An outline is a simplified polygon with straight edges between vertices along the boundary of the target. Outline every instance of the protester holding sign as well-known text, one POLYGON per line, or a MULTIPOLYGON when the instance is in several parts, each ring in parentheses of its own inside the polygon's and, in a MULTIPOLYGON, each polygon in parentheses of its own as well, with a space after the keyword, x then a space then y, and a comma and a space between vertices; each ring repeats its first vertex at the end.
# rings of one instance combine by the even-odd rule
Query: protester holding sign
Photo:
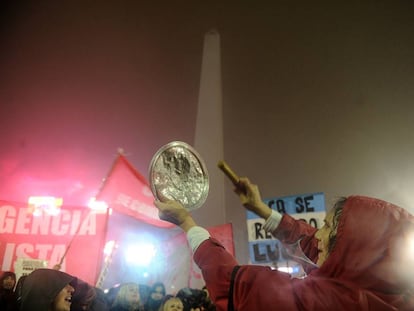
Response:
POLYGON ((324 227, 318 230, 311 226, 286 214, 280 215, 262 202, 258 187, 245 178, 240 178, 237 184, 237 192, 245 208, 266 219, 265 228, 283 242, 291 243, 300 239, 300 244, 305 255, 320 267, 308 271, 308 276, 302 279, 291 278, 289 274, 274 270, 269 267, 248 265, 238 266, 237 262, 216 239, 211 238, 207 230, 198 226, 188 211, 179 202, 167 200, 155 201, 161 219, 174 223, 187 233, 187 237, 194 253, 194 259, 202 271, 208 290, 218 310, 258 311, 265 310, 414 310, 413 275, 410 271, 414 263, 414 255, 409 253, 411 236, 414 232, 414 217, 402 208, 378 199, 360 196, 351 196, 342 200, 326 214, 324 227))

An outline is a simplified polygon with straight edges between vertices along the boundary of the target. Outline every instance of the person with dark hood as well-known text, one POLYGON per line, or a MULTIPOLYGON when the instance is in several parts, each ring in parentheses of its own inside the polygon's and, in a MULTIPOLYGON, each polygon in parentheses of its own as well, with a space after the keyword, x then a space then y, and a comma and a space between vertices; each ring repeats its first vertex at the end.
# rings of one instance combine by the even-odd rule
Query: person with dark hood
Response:
POLYGON ((23 283, 22 290, 20 311, 70 311, 72 297, 75 290, 77 279, 67 273, 52 269, 37 269, 27 275, 23 283))
POLYGON ((145 305, 145 311, 158 311, 161 304, 166 294, 166 291, 164 283, 160 282, 156 282, 151 286, 148 298, 147 299, 145 305))
POLYGON ((240 178, 236 185, 236 191, 244 207, 265 219, 265 229, 284 243, 292 244, 298 242, 307 258, 315 264, 307 266, 307 276, 303 278, 293 278, 288 274, 265 266, 247 265, 239 265, 235 258, 203 228, 198 226, 190 214, 180 202, 164 199, 155 201, 161 219, 174 223, 187 233, 188 241, 194 252, 194 260, 200 268, 212 299, 218 310, 258 311, 271 310, 334 310, 339 311, 358 310, 363 311, 414 310, 414 273, 410 271, 414 263, 413 243, 414 239, 414 217, 404 209, 379 199, 355 195, 342 199, 327 212, 324 226, 318 230, 304 222, 293 218, 286 214, 281 215, 267 206, 262 200, 257 186, 253 184, 246 178, 240 178))
POLYGON ((0 278, 0 311, 14 311, 18 310, 17 297, 14 289, 16 284, 16 274, 11 271, 5 271, 0 278))

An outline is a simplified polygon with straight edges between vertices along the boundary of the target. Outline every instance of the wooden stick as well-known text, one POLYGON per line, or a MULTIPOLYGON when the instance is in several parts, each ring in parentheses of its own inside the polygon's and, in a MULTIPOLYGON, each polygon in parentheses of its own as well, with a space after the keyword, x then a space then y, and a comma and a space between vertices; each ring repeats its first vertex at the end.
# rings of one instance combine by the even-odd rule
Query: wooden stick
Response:
POLYGON ((71 239, 67 247, 66 248, 64 253, 60 261, 56 266, 59 265, 60 267, 63 263, 64 259, 66 256, 74 240, 78 234, 80 230, 81 224, 82 222, 80 221, 78 225, 77 229, 74 235, 71 239))
POLYGON ((225 174, 231 181, 235 186, 239 186, 239 177, 228 165, 225 161, 222 160, 218 162, 218 166, 225 174))

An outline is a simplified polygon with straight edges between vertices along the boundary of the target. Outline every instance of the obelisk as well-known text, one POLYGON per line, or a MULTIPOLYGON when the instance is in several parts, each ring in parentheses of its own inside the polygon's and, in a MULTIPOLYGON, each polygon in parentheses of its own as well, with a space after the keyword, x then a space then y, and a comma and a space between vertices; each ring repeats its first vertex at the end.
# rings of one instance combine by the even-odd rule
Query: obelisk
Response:
POLYGON ((223 159, 223 123, 222 100, 221 65, 220 42, 220 34, 215 30, 211 30, 205 34, 204 41, 202 61, 196 125, 195 140, 194 147, 200 154, 206 164, 209 176, 209 194, 205 203, 202 207, 193 212, 193 216, 199 224, 207 227, 225 223, 224 188, 224 176, 217 166, 218 161, 223 159))

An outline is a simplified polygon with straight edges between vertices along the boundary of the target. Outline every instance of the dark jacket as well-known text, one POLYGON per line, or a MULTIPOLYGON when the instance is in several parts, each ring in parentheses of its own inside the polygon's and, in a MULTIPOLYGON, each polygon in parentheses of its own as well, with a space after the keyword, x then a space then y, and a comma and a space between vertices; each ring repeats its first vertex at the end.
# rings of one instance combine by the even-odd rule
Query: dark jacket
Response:
POLYGON ((25 278, 22 289, 21 306, 20 311, 48 311, 51 304, 60 291, 67 285, 70 284, 76 288, 76 278, 66 273, 51 269, 37 269, 31 273, 25 278))
POLYGON ((105 293, 100 289, 89 284, 80 279, 77 279, 75 291, 72 296, 71 311, 80 311, 84 310, 93 311, 109 311, 109 306, 107 302, 105 297, 105 293))
MULTIPOLYGON (((338 226, 336 243, 329 256, 320 268, 312 270, 305 279, 291 278, 288 274, 273 270, 268 267, 248 265, 241 266, 235 277, 233 298, 235 309, 239 311, 296 310, 328 310, 345 311, 352 310, 369 311, 414 310, 414 299, 411 268, 414 264, 414 257, 408 253, 410 235, 414 233, 414 217, 405 210, 389 203, 376 199, 353 195, 346 200, 338 226)), ((203 242, 194 254, 194 259, 201 269, 211 296, 218 310, 227 310, 227 306, 231 272, 237 263, 233 257, 213 238, 203 242)), ((274 233, 276 237, 290 244, 302 238, 302 247, 306 255, 313 260, 317 260, 317 242, 313 235, 316 231, 304 222, 294 220, 290 215, 284 215, 280 224, 274 233)))
POLYGON ((15 289, 9 289, 3 288, 3 282, 7 277, 11 277, 16 283, 16 277, 15 273, 10 271, 5 271, 0 278, 0 311, 18 311, 17 296, 14 290, 15 289))

